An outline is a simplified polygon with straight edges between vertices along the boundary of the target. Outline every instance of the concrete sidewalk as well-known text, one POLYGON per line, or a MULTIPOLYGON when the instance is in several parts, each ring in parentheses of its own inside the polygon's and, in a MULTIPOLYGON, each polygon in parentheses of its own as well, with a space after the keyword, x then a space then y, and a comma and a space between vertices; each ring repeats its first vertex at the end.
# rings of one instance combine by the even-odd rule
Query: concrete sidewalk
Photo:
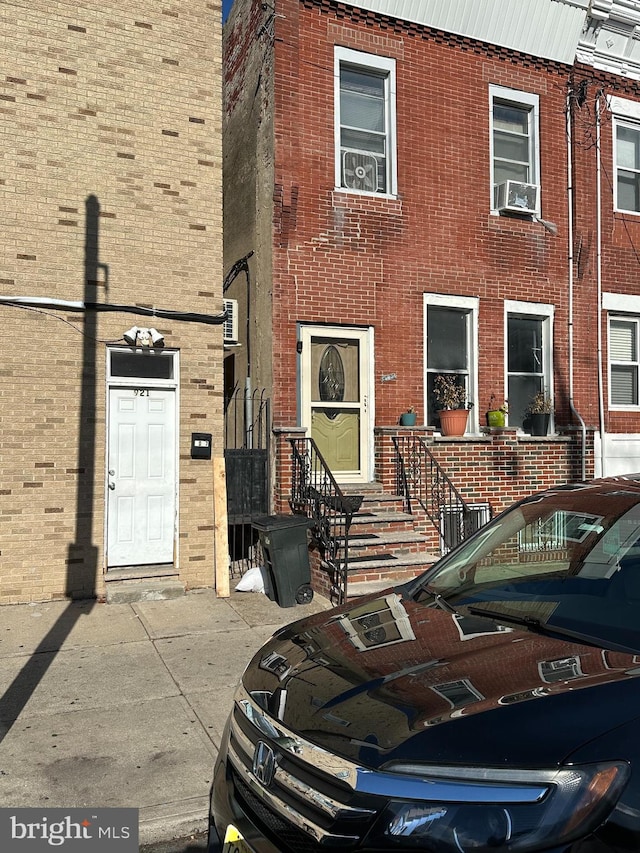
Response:
POLYGON ((214 591, 195 591, 173 600, 108 605, 91 602, 49 602, 30 605, 0 606, 0 805, 12 807, 134 807, 140 810, 140 844, 202 832, 207 822, 209 789, 213 766, 236 684, 249 658, 279 626, 329 607, 328 601, 318 596, 308 605, 282 609, 261 593, 233 593, 229 599, 218 599, 214 591))

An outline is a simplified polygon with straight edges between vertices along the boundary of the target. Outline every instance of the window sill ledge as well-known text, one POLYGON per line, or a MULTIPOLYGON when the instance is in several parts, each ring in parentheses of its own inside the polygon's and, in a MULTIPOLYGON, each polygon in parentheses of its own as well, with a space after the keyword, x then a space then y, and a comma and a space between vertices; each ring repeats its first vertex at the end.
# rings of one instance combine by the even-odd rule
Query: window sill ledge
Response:
POLYGON ((334 207, 348 207, 356 209, 363 209, 369 211, 373 210, 392 215, 398 216, 402 214, 402 202, 401 198, 395 195, 391 195, 376 193, 367 193, 355 191, 344 188, 336 188, 332 190, 332 201, 334 207))

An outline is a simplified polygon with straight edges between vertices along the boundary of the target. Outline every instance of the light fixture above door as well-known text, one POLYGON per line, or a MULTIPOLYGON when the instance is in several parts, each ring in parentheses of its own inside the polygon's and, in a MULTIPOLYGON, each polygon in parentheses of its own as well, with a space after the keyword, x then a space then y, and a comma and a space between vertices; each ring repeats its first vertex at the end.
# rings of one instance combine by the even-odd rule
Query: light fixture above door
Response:
POLYGON ((123 333, 123 338, 126 343, 132 346, 139 345, 143 347, 157 347, 159 348, 164 346, 164 336, 154 328, 149 328, 133 326, 123 333))

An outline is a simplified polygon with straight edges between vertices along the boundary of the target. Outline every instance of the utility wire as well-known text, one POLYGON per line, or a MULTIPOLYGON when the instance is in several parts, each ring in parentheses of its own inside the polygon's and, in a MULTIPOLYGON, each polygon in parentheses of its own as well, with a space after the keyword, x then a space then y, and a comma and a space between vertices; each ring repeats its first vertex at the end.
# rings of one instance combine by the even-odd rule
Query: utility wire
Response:
POLYGON ((55 309, 84 312, 85 311, 130 313, 145 316, 211 325, 221 325, 227 318, 227 311, 219 315, 212 315, 143 306, 102 303, 66 300, 44 297, 16 296, 0 296, 0 304, 19 306, 44 307, 55 309))
POLYGON ((82 329, 76 326, 68 320, 50 311, 28 305, 11 303, 7 303, 12 307, 26 311, 30 311, 64 323, 76 332, 88 339, 97 343, 112 344, 118 343, 119 341, 100 339, 88 334, 82 329))

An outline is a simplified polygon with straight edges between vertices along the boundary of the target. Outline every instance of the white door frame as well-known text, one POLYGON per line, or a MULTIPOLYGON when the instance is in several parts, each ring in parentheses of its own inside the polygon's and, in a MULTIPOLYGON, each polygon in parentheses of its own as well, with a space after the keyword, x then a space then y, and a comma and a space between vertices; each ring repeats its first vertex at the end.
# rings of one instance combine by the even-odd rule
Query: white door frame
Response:
MULTIPOLYGON (((107 346, 106 361, 106 396, 105 447, 104 520, 104 534, 103 539, 104 569, 109 570, 108 542, 109 528, 109 460, 110 438, 109 432, 111 417, 111 390, 118 388, 144 388, 173 391, 175 395, 174 418, 174 469, 175 473, 174 494, 175 515, 173 537, 173 559, 175 568, 179 568, 179 528, 178 524, 179 514, 179 451, 180 441, 179 354, 178 350, 168 348, 151 352, 142 347, 115 346, 107 346), (118 371, 112 370, 112 353, 129 354, 136 358, 168 358, 172 360, 172 369, 165 371, 171 375, 167 378, 157 378, 141 376, 118 375, 118 371)), ((144 362, 141 362, 142 368, 140 372, 144 373, 144 362)))
POLYGON ((335 473, 337 482, 369 482, 373 479, 374 461, 375 390, 374 375, 374 327, 353 326, 298 324, 299 355, 298 360, 298 424, 305 427, 310 437, 311 431, 311 410, 310 387, 305 372, 309 368, 312 338, 324 337, 328 339, 340 338, 360 341, 360 381, 362 386, 360 410, 361 417, 360 430, 360 449, 361 467, 359 472, 335 473))

